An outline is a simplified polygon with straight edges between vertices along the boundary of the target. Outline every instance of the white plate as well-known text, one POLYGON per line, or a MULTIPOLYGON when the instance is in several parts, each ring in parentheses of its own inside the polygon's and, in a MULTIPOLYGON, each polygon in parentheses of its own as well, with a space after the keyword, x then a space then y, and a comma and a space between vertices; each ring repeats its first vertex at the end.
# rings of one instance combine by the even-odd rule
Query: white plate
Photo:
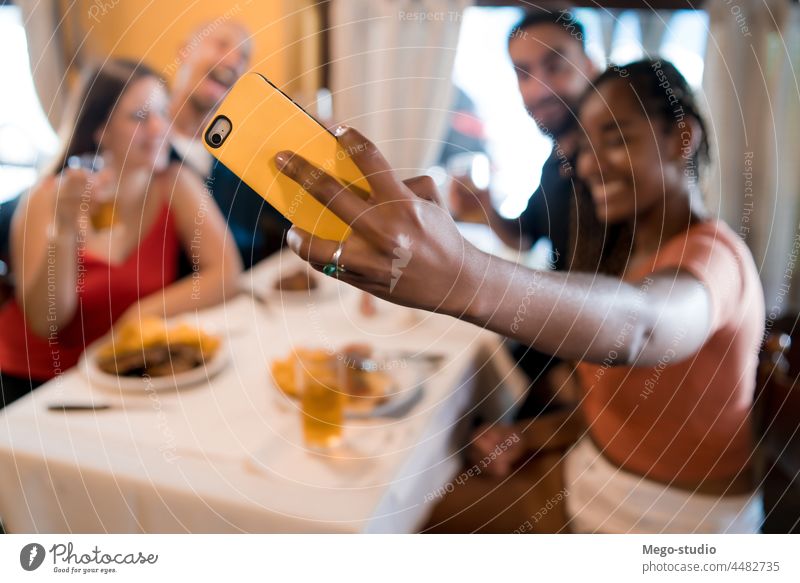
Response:
MULTIPOLYGON (((365 419, 385 417, 404 417, 421 401, 424 394, 424 384, 419 384, 411 388, 390 394, 387 401, 369 410, 361 410, 345 407, 345 419, 365 419)), ((299 411, 300 406, 296 399, 285 394, 275 386, 276 398, 284 403, 291 402, 291 409, 282 406, 283 411, 299 411)))
MULTIPOLYGON (((398 418, 406 415, 424 398, 424 374, 430 370, 430 365, 418 360, 413 362, 403 358, 402 353, 391 352, 379 353, 373 357, 375 361, 383 363, 390 367, 381 369, 388 372, 392 382, 385 402, 372 408, 362 408, 345 407, 345 417, 349 419, 363 419, 383 417, 391 417, 398 418), (398 366, 391 366, 394 362, 398 366)), ((288 399, 296 402, 296 398, 286 395, 279 387, 274 386, 279 399, 288 399)))
POLYGON ((345 417, 351 419, 360 419, 384 417, 402 417, 411 411, 422 398, 423 394, 423 384, 417 384, 416 386, 397 391, 389 395, 388 400, 382 404, 367 411, 360 411, 346 408, 345 417))
POLYGON ((159 392, 180 389, 204 383, 216 375, 226 367, 229 361, 225 345, 222 341, 213 357, 194 369, 173 375, 160 377, 134 377, 120 376, 104 372, 97 365, 96 355, 103 343, 97 343, 91 346, 85 351, 80 365, 87 375, 91 385, 110 390, 137 393, 159 392))

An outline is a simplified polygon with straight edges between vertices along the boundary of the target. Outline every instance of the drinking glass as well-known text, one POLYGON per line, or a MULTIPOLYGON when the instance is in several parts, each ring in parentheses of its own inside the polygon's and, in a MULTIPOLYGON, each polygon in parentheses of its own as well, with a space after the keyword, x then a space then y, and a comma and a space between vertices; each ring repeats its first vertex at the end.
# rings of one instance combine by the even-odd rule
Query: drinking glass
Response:
POLYGON ((344 366, 340 359, 321 350, 314 351, 297 351, 296 356, 296 386, 300 394, 302 426, 305 443, 312 450, 326 452, 340 445, 342 438, 346 395, 344 391, 344 366))
MULTIPOLYGON (((109 201, 95 202, 92 206, 91 222, 94 229, 97 230, 109 229, 115 224, 114 213, 114 201, 112 197, 109 201)), ((100 154, 94 153, 88 153, 86 154, 70 156, 67 161, 67 166, 72 169, 82 169, 93 174, 96 174, 103 170, 106 166, 104 158, 100 154)))

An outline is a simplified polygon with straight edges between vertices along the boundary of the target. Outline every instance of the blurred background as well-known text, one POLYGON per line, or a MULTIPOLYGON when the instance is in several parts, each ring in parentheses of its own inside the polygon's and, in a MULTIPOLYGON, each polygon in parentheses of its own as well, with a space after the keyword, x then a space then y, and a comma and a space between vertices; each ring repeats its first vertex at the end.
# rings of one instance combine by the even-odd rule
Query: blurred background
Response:
MULTIPOLYGON (((395 166, 408 175, 446 166, 449 157, 464 152, 485 152, 491 160, 491 191, 502 216, 517 217, 538 183, 540 169, 552 146, 524 110, 506 48, 506 34, 529 3, 478 0, 287 1, 179 0, 168 2, 113 0, 6 0, 0 3, 0 68, 5 88, 0 94, 0 201, 11 199, 35 180, 37 170, 56 149, 56 133, 64 106, 64 86, 74 83, 80 66, 113 56, 141 59, 171 81, 180 65, 180 49, 190 36, 227 20, 246 23, 253 37, 253 69, 263 73, 313 113, 358 127, 381 146, 395 166)), ((787 0, 755 0, 688 2, 661 0, 644 9, 637 2, 579 2, 571 5, 586 29, 587 51, 600 67, 654 54, 672 60, 697 90, 712 122, 714 158, 720 160, 705 186, 708 204, 747 240, 761 269, 768 307, 799 306, 798 286, 781 291, 799 222, 800 167, 794 162, 800 121, 797 68, 800 51, 798 3, 787 0), (756 193, 757 205, 745 199, 745 193, 756 193)), ((564 3, 539 1, 540 8, 558 10, 564 3)))
MULTIPOLYGON (((226 57, 247 44, 249 68, 264 75, 326 125, 351 124, 375 142, 402 178, 429 173, 446 193, 449 180, 466 174, 478 189, 487 189, 502 218, 518 218, 539 184, 543 164, 553 151, 553 139, 541 131, 524 107, 508 51, 508 32, 528 9, 555 11, 570 7, 586 29, 585 49, 599 70, 646 57, 671 60, 694 88, 709 125, 713 167, 703 175, 702 191, 710 211, 725 220, 752 250, 765 292, 768 344, 762 351, 763 372, 758 384, 777 383, 782 392, 771 391, 769 407, 786 415, 764 414, 782 431, 771 459, 782 474, 774 498, 792 502, 794 515, 777 510, 772 516, 800 516, 800 430, 797 419, 800 344, 795 337, 800 306, 800 276, 796 269, 800 243, 800 5, 796 0, 753 0, 562 2, 543 0, 535 3, 505 0, 139 0, 0 0, 0 231, 6 232, 17 200, 36 181, 55 154, 68 115, 66 97, 78 84, 83 71, 115 57, 146 63, 175 91, 187 63, 226 24, 244 25, 249 41, 221 51, 226 57), (772 329, 785 333, 769 342, 772 329)), ((460 224, 463 233, 487 250, 543 268, 549 242, 543 239, 532 251, 512 252, 483 224, 460 224)), ((0 249, 0 304, 9 300, 7 235, 0 249)), ((219 84, 217 63, 210 64, 192 90, 211 79, 221 97, 235 80, 219 84)), ((268 384, 266 367, 244 375, 255 391, 268 384)), ((243 346, 254 326, 243 311, 239 330, 243 346)), ((316 312, 293 328, 312 334, 316 312)), ((402 314, 399 325, 417 328, 417 315, 402 314)), ((362 296, 358 303, 363 316, 378 309, 362 296)), ((413 530, 409 525, 379 525, 389 531, 413 530)), ((778 532, 797 528, 800 520, 794 517, 788 526, 774 527, 778 532)), ((271 351, 284 339, 270 337, 265 343, 271 351)), ((231 406, 231 418, 239 422, 240 411, 231 406)), ((441 387, 450 390, 457 380, 449 378, 441 387)), ((439 339, 433 329, 421 340, 439 339)), ((271 278, 260 286, 274 292, 271 278)), ((452 351, 461 355, 462 346, 454 341, 452 351)), ((250 219, 254 213, 245 207, 240 214, 250 219)), ((215 425, 199 415, 203 427, 215 425)), ((254 435, 262 428, 253 419, 254 435)), ((245 203, 262 199, 243 196, 245 203)))

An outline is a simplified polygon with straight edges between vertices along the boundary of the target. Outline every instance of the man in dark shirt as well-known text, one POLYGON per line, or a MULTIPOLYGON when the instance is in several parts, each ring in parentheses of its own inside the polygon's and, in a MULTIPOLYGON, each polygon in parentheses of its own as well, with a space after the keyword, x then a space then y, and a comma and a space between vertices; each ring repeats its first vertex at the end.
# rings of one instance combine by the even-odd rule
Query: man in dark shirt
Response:
POLYGON ((518 81, 518 85, 525 107, 543 133, 553 141, 553 150, 542 169, 540 184, 529 200, 527 207, 518 219, 505 219, 492 207, 489 192, 461 187, 454 194, 456 216, 469 215, 481 217, 507 246, 522 250, 528 249, 544 236, 552 241, 556 270, 567 267, 570 202, 574 194, 572 171, 576 140, 575 123, 575 105, 596 74, 594 66, 584 50, 584 29, 569 11, 542 12, 527 14, 510 32, 508 48, 518 81))
MULTIPOLYGON (((174 64, 176 68, 170 108, 173 122, 171 157, 192 168, 206 183, 208 189, 220 208, 238 248, 246 269, 281 248, 285 232, 291 225, 286 219, 221 163, 215 160, 205 149, 201 141, 202 133, 225 94, 249 67, 251 55, 250 33, 242 24, 234 21, 225 21, 220 24, 215 21, 202 26, 187 40, 174 64)), ((186 271, 188 264, 183 260, 182 271, 186 271)))
POLYGON ((568 266, 568 246, 570 223, 570 211, 575 185, 570 174, 573 165, 571 160, 560 161, 554 152, 544 163, 539 186, 530 198, 526 208, 519 217, 519 231, 523 240, 522 245, 535 244, 540 238, 547 238, 551 241, 552 249, 551 260, 555 270, 565 270, 568 266))
MULTIPOLYGON (((553 141, 553 151, 543 166, 540 183, 519 219, 504 219, 491 205, 489 192, 464 188, 450 193, 456 219, 463 214, 482 218, 507 246, 522 250, 528 249, 542 237, 548 237, 552 243, 554 268, 562 271, 570 266, 570 226, 572 201, 581 191, 573 175, 575 149, 578 134, 575 130, 575 106, 596 73, 584 50, 584 31, 569 11, 547 13, 542 11, 526 15, 512 30, 509 36, 509 54, 514 65, 523 102, 542 132, 553 141)), ((552 463, 555 470, 559 455, 547 457, 544 450, 566 448, 583 430, 579 417, 568 410, 551 415, 539 415, 544 412, 554 412, 550 402, 552 394, 545 375, 557 361, 553 357, 514 343, 510 347, 521 368, 527 373, 532 383, 525 401, 516 414, 517 422, 510 426, 497 425, 493 418, 474 432, 467 467, 498 450, 509 435, 526 436, 524 442, 542 444, 537 455, 538 463, 552 463)), ((501 480, 493 478, 495 470, 488 468, 485 474, 458 485, 435 508, 425 532, 467 532, 493 528, 492 522, 526 497, 535 484, 526 482, 528 474, 516 466, 514 474, 501 480)), ((562 528, 563 512, 556 511, 535 528, 539 532, 554 532, 562 528)), ((560 471, 548 471, 545 478, 556 480, 560 471)))
MULTIPOLYGON (((569 246, 571 205, 579 187, 573 175, 575 152, 578 134, 576 130, 576 104, 597 73, 585 50, 585 31, 570 11, 563 10, 558 12, 537 11, 528 14, 510 31, 508 45, 509 55, 514 66, 522 99, 527 110, 541 131, 553 141, 553 150, 542 168, 540 184, 530 198, 527 206, 518 219, 505 219, 492 205, 489 191, 465 187, 457 183, 450 196, 456 218, 467 216, 476 217, 488 224, 501 240, 512 249, 529 250, 540 238, 548 238, 552 244, 552 263, 556 270, 567 270, 571 250, 569 246)), ((510 342, 509 347, 520 366, 535 384, 558 361, 552 357, 510 342)), ((531 417, 548 408, 551 396, 546 390, 532 390, 518 412, 517 418, 531 417)))

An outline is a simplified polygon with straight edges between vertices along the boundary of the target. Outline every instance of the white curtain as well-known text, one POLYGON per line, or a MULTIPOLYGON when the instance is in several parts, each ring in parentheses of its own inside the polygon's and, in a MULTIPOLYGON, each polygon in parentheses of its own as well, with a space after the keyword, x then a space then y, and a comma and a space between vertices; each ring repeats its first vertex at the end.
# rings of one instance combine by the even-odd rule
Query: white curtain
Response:
POLYGON ((434 162, 441 146, 451 99, 451 76, 463 11, 471 2, 467 0, 334 0, 331 9, 331 41, 332 65, 331 80, 335 118, 337 122, 353 126, 375 142, 402 177, 419 174, 434 162))
POLYGON ((622 10, 614 9, 609 9, 603 8, 599 13, 600 22, 604 55, 603 67, 610 62, 610 57, 612 52, 615 30, 622 10))
POLYGON ((639 22, 640 26, 642 47, 644 52, 647 57, 657 58, 660 50, 664 35, 667 30, 667 26, 671 17, 669 12, 653 10, 639 13, 639 22))
MULTIPOLYGON (((641 37, 641 44, 645 56, 656 58, 658 54, 671 17, 671 12, 660 10, 640 10, 634 13, 638 21, 641 37)), ((614 39, 620 17, 626 10, 602 8, 598 13, 604 55, 606 64, 610 63, 614 45, 614 39)), ((625 63, 613 63, 618 65, 625 63)))
POLYGON ((721 2, 706 2, 710 18, 710 29, 704 83, 715 164, 709 177, 706 190, 709 206, 745 239, 752 250, 764 284, 768 315, 773 319, 789 308, 798 309, 800 302, 800 225, 800 121, 800 8, 786 0, 738 0, 736 4, 721 2))

